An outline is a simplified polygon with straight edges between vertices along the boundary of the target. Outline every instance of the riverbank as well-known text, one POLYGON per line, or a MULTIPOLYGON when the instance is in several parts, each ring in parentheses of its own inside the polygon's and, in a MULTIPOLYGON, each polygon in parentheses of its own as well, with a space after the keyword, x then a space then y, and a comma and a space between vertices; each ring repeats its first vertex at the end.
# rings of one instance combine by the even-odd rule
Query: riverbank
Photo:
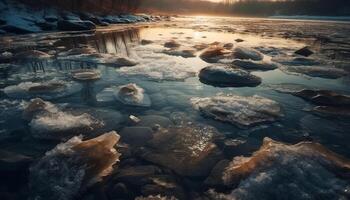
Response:
POLYGON ((146 14, 133 14, 129 13, 119 14, 96 14, 85 12, 71 12, 57 9, 53 7, 45 9, 38 9, 34 10, 30 7, 20 3, 14 2, 6 2, 0 1, 0 35, 7 34, 23 34, 44 32, 51 31, 87 31, 94 30, 98 27, 103 27, 115 24, 125 24, 157 21, 164 20, 168 20, 169 16, 154 16, 146 14))

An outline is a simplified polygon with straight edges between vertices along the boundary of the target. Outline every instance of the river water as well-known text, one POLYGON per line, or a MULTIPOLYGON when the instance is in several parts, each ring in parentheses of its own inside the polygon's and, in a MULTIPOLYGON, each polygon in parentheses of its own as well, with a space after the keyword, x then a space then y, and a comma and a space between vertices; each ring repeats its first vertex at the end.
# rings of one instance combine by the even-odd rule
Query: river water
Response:
MULTIPOLYGON (((39 125, 23 119, 23 109, 32 98, 39 97, 62 108, 79 113, 86 113, 104 122, 105 126, 83 135, 89 139, 111 130, 122 132, 126 127, 130 127, 130 116, 150 118, 149 124, 173 123, 177 125, 187 123, 194 127, 200 125, 213 127, 227 140, 253 141, 244 155, 249 156, 261 146, 263 139, 267 137, 284 144, 294 144, 304 141, 311 141, 322 145, 345 158, 350 158, 349 136, 350 124, 349 116, 319 115, 310 110, 316 105, 290 93, 280 91, 297 89, 330 90, 344 95, 350 94, 349 75, 334 78, 292 71, 288 66, 298 66, 311 67, 318 66, 342 69, 345 75, 349 71, 350 39, 350 24, 342 22, 303 21, 291 20, 234 18, 195 16, 197 17, 177 17, 168 22, 163 22, 156 24, 140 24, 133 26, 102 28, 93 33, 48 33, 18 36, 5 36, 0 38, 0 52, 10 52, 15 55, 28 50, 38 50, 49 54, 50 58, 36 58, 13 57, 2 64, 0 85, 2 89, 0 99, 0 141, 2 150, 29 156, 37 160, 62 141, 37 137, 37 133, 45 129, 52 119, 41 120, 39 125), (200 44, 208 45, 218 41, 217 46, 232 43, 234 48, 238 46, 255 49, 264 55, 264 61, 273 61, 279 65, 277 69, 267 71, 251 70, 252 74, 261 78, 262 83, 255 87, 215 87, 201 82, 198 77, 200 70, 207 66, 220 64, 204 62, 199 55, 206 49, 196 50, 193 57, 166 55, 164 43, 173 40, 180 44, 180 48, 188 49, 200 44), (243 127, 204 115, 192 106, 191 99, 217 96, 220 95, 237 95, 245 97, 256 95, 273 100, 280 105, 282 115, 272 122, 243 127), (116 100, 113 92, 118 86, 134 83, 142 88, 151 101, 151 106, 132 106, 116 100), (77 55, 69 56, 64 53, 72 49, 88 47, 98 54, 127 58, 138 63, 136 66, 118 67, 77 55), (32 93, 19 84, 43 83, 51 81, 60 81, 68 84, 62 92, 32 93), (75 81, 71 72, 78 69, 96 69, 100 74, 100 79, 92 81, 75 81), (309 57, 309 61, 318 64, 297 63, 292 59, 301 57, 293 52, 309 45, 315 53, 309 57), (151 44, 140 44, 149 40, 151 44), (242 43, 235 40, 241 39, 242 43)), ((239 187, 251 195, 238 193, 235 186, 226 187, 201 185, 206 176, 193 177, 154 159, 146 158, 135 153, 119 160, 121 171, 135 166, 154 165, 165 171, 170 168, 172 179, 176 179, 182 189, 172 193, 179 199, 203 198, 209 189, 213 188, 220 192, 231 195, 233 199, 285 199, 344 199, 349 198, 349 168, 345 168, 347 175, 330 179, 335 181, 332 187, 326 184, 317 185, 315 177, 310 177, 310 185, 297 185, 304 181, 292 181, 296 186, 285 184, 294 176, 298 179, 300 174, 282 179, 283 175, 264 173, 271 181, 247 183, 249 178, 241 181, 239 187), (284 185, 288 193, 283 193, 284 189, 276 188, 280 193, 264 193, 264 183, 270 187, 274 185, 284 185), (261 198, 252 194, 250 186, 261 192, 261 198), (309 186, 311 192, 306 191, 309 186)), ((28 176, 20 176, 21 181, 13 180, 0 180, 4 192, 15 193, 18 189, 22 196, 31 196, 31 191, 23 188, 28 188, 28 176)), ((137 196, 157 195, 126 179, 123 183, 131 193, 119 199, 131 199, 137 196)), ((73 119, 63 117, 55 120, 59 129, 66 124, 79 123, 73 119)), ((95 189, 89 189, 76 198, 97 199, 95 189)), ((169 189, 154 189, 163 195, 169 195, 169 189)), ((132 152, 147 145, 143 144, 129 148, 132 152)), ((311 174, 327 173, 315 167, 311 174)), ((221 64, 230 65, 231 60, 224 60, 221 64)), ((210 198, 219 199, 219 197, 212 194, 210 198)), ((112 199, 109 191, 105 197, 112 199)), ((310 170, 306 165, 311 163, 305 163, 305 171, 310 170)), ((106 180, 103 185, 111 185, 106 180)), ((127 144, 122 135, 121 141, 127 144)), ((225 159, 233 159, 226 155, 225 159)), ((298 163, 298 157, 293 160, 298 163)), ((297 169, 303 171, 303 166, 297 169)), ((182 148, 172 147, 177 150, 182 148)))

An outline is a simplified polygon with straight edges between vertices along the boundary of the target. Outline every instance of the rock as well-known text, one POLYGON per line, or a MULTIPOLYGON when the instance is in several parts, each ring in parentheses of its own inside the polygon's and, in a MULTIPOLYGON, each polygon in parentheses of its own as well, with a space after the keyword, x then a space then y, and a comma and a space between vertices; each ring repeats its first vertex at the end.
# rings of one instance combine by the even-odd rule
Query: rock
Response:
POLYGON ((100 26, 104 26, 107 25, 103 22, 102 22, 101 18, 98 17, 93 15, 94 14, 88 13, 80 13, 80 19, 93 22, 95 24, 100 26))
POLYGON ((178 200, 177 198, 173 197, 166 197, 159 195, 155 195, 157 196, 149 195, 151 196, 143 197, 145 196, 136 197, 135 200, 178 200))
POLYGON ((138 64, 139 63, 135 61, 128 58, 127 58, 119 57, 121 58, 116 58, 115 61, 113 61, 111 62, 113 66, 118 67, 127 67, 134 66, 138 64))
POLYGON ((123 142, 133 145, 141 146, 145 144, 151 139, 152 139, 153 131, 151 128, 147 127, 125 127, 125 128, 121 130, 120 134, 123 142))
POLYGON ((0 54, 0 63, 7 63, 11 62, 11 61, 14 57, 13 53, 6 51, 1 53, 0 54))
POLYGON ((47 101, 45 101, 39 98, 34 98, 36 99, 32 99, 24 109, 22 116, 24 117, 22 118, 29 121, 31 120, 37 115, 41 113, 56 112, 58 112, 58 108, 53 104, 47 101))
POLYGON ((251 74, 248 72, 237 68, 221 66, 210 66, 202 69, 199 74, 199 78, 201 82, 207 84, 220 87, 255 87, 261 84, 261 78, 251 74))
POLYGON ((131 193, 125 184, 121 183, 118 183, 114 185, 108 192, 108 196, 110 199, 114 199, 123 198, 130 199, 131 197, 130 198, 131 193))
POLYGON ((39 199, 54 200, 61 199, 70 200, 76 198, 79 192, 84 190, 89 186, 101 180, 102 177, 106 176, 111 172, 113 165, 117 162, 120 155, 114 148, 119 139, 119 135, 113 131, 93 139, 84 141, 79 137, 74 137, 65 143, 59 144, 36 163, 31 166, 30 171, 29 184, 31 193, 33 199, 39 199))
POLYGON ((348 185, 350 166, 349 160, 334 153, 317 143, 307 142, 303 142, 293 145, 284 144, 265 138, 262 147, 250 157, 237 157, 232 160, 228 167, 226 167, 221 178, 225 186, 234 189, 227 195, 221 194, 221 199, 236 199, 243 196, 249 199, 272 199, 280 197, 282 193, 287 196, 294 199, 305 199, 301 197, 311 198, 326 197, 333 199, 346 199, 347 193, 339 193, 339 191, 345 191, 348 185))
POLYGON ((350 106, 350 96, 337 93, 332 91, 326 90, 318 90, 304 89, 299 91, 291 93, 294 95, 300 97, 317 105, 336 106, 344 107, 346 106, 350 106))
POLYGON ((258 61, 262 60, 264 56, 259 52, 251 48, 243 47, 235 47, 232 54, 235 59, 240 59, 244 60, 248 59, 256 61, 258 61))
POLYGON ((270 62, 260 61, 260 62, 248 60, 234 60, 233 63, 236 66, 242 68, 246 70, 259 70, 264 71, 273 70, 278 68, 278 65, 272 62, 270 62))
POLYGON ((177 182, 174 177, 167 175, 156 175, 149 177, 149 178, 151 182, 150 183, 143 186, 142 185, 141 191, 142 195, 146 196, 155 195, 160 195, 168 197, 175 197, 179 199, 186 199, 186 195, 184 190, 177 182))
POLYGON ((216 187, 221 186, 221 187, 225 185, 222 179, 222 178, 224 175, 225 169, 229 166, 230 162, 230 160, 221 160, 215 165, 211 172, 209 176, 205 179, 204 184, 211 187, 216 187))
POLYGON ((32 25, 31 27, 22 26, 18 24, 8 24, 0 26, 1 29, 9 33, 20 34, 22 34, 35 33, 40 31, 40 28, 36 26, 32 25))
POLYGON ((161 169, 156 166, 152 165, 140 165, 138 166, 126 166, 128 167, 118 169, 117 173, 113 175, 112 180, 117 182, 121 182, 134 187, 136 186, 140 187, 149 182, 148 178, 154 175, 161 173, 161 169))
POLYGON ((198 51, 200 51, 209 47, 209 45, 207 44, 197 44, 192 47, 198 51))
POLYGON ((161 127, 166 128, 170 126, 174 125, 172 121, 168 118, 163 116, 155 115, 148 115, 140 117, 140 122, 136 125, 139 126, 143 126, 152 128, 156 126, 156 125, 160 125, 161 127))
POLYGON ((335 79, 343 77, 349 75, 349 72, 345 71, 345 70, 327 66, 289 66, 284 69, 288 72, 290 72, 300 74, 304 74, 313 77, 318 77, 322 78, 335 79))
POLYGON ((26 170, 33 161, 33 160, 31 157, 23 155, 16 153, 3 150, 0 150, 0 169, 1 173, 10 172, 22 171, 26 170))
POLYGON ((154 163, 173 170, 178 174, 183 176, 198 177, 203 177, 209 174, 210 171, 215 164, 221 157, 221 153, 217 147, 213 142, 219 134, 217 132, 214 128, 207 126, 199 126, 193 125, 190 127, 182 126, 162 128, 156 132, 148 143, 146 148, 142 151, 140 156, 147 161, 154 163))
POLYGON ((47 31, 55 30, 57 28, 57 24, 56 23, 52 23, 44 21, 39 21, 41 22, 36 22, 36 25, 40 27, 42 30, 47 31))
POLYGON ((271 61, 279 63, 283 65, 294 66, 310 66, 321 65, 323 64, 319 61, 311 58, 301 57, 295 57, 291 58, 284 56, 280 56, 278 57, 273 57, 271 61))
POLYGON ((201 59, 209 63, 215 63, 222 59, 229 58, 233 57, 231 56, 232 52, 223 48, 224 47, 214 46, 206 49, 200 56, 201 59))
POLYGON ((101 77, 101 75, 99 71, 98 70, 90 69, 79 69, 81 70, 76 70, 72 71, 72 75, 73 79, 77 80, 78 81, 95 81, 100 79, 101 77))
POLYGON ((311 48, 307 47, 304 47, 300 49, 296 51, 295 50, 295 54, 300 55, 307 57, 315 53, 309 49, 311 48))
POLYGON ((348 107, 342 107, 324 106, 316 106, 310 111, 313 112, 315 114, 322 116, 329 116, 343 118, 349 118, 350 116, 350 108, 348 107))
POLYGON ((96 25, 93 22, 89 21, 71 20, 59 20, 57 24, 57 28, 60 30, 65 31, 85 31, 94 30, 96 29, 96 25))
POLYGON ((193 49, 177 49, 171 48, 173 49, 165 50, 161 51, 165 54, 175 56, 180 56, 185 58, 196 57, 196 51, 193 49))
POLYGON ((179 43, 173 40, 169 41, 165 43, 164 42, 164 47, 169 48, 177 48, 181 46, 179 43))
POLYGON ((135 84, 128 84, 126 85, 120 86, 118 91, 115 94, 115 98, 122 103, 126 105, 135 106, 147 107, 151 106, 151 101, 148 95, 146 94, 145 93, 144 89, 141 88, 135 84))
POLYGON ((234 45, 232 44, 234 43, 227 43, 223 45, 224 48, 230 50, 228 49, 232 49, 234 45))
POLYGON ((272 100, 262 97, 256 95, 247 97, 234 95, 220 96, 201 98, 192 98, 191 101, 194 108, 198 110, 204 115, 219 121, 228 122, 238 126, 239 127, 244 127, 257 125, 263 123, 273 122, 282 116, 281 106, 276 102, 272 100))
POLYGON ((236 138, 234 139, 225 139, 223 142, 222 147, 221 147, 226 157, 231 159, 232 158, 236 156, 245 156, 250 155, 252 152, 257 151, 261 144, 256 140, 251 138, 246 139, 240 138, 236 138))
POLYGON ((144 39, 142 40, 141 41, 141 45, 148 45, 153 43, 153 41, 144 39))
POLYGON ((244 42, 244 40, 242 39, 236 39, 235 42, 240 43, 240 42, 244 42))

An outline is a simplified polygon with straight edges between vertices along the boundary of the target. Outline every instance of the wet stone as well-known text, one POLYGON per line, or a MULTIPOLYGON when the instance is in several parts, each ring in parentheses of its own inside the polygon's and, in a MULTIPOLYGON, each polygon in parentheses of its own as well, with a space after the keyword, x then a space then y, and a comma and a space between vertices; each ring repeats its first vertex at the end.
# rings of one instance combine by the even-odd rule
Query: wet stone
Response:
POLYGON ((198 177, 206 176, 215 164, 223 156, 214 142, 215 138, 220 134, 213 128, 208 126, 197 126, 193 125, 192 127, 181 126, 175 127, 171 127, 159 130, 153 135, 153 139, 148 142, 147 147, 143 149, 139 156, 148 161, 173 170, 178 174, 183 176, 198 177))
POLYGON ((181 46, 179 43, 173 40, 169 41, 165 43, 164 42, 164 47, 169 48, 177 48, 181 46))
POLYGON ((295 50, 295 54, 301 55, 307 57, 315 53, 311 50, 310 49, 309 47, 304 47, 300 49, 296 51, 295 50))
POLYGON ((264 71, 273 70, 278 68, 278 66, 276 63, 270 62, 260 61, 260 62, 248 60, 234 60, 232 64, 243 69, 248 70, 257 70, 264 71))
POLYGON ((122 141, 133 145, 143 145, 147 143, 151 138, 152 140, 153 131, 151 128, 147 127, 125 127, 125 128, 121 130, 120 134, 122 138, 122 141))
POLYGON ((241 59, 244 60, 248 59, 256 61, 259 61, 263 59, 264 58, 263 54, 262 54, 256 50, 252 49, 253 48, 241 47, 235 47, 233 51, 233 58, 237 59, 241 59))
POLYGON ((149 97, 142 88, 135 84, 128 84, 126 85, 120 86, 118 90, 115 94, 115 98, 125 105, 136 106, 147 107, 151 106, 151 101, 149 97))
POLYGON ((228 58, 232 58, 232 52, 222 47, 218 46, 213 46, 206 49, 200 54, 200 58, 205 61, 209 63, 215 63, 219 61, 220 60, 228 58))
POLYGON ((207 84, 219 87, 255 87, 261 84, 261 78, 251 74, 248 72, 237 68, 225 66, 210 66, 204 68, 200 71, 199 76, 200 81, 206 84, 207 84))

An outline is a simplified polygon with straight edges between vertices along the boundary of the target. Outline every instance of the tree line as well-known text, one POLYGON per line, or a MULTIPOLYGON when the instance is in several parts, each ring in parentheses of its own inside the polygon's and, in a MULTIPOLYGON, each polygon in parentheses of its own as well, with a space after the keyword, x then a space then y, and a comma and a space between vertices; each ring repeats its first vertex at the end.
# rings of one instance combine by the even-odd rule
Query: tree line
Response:
POLYGON ((138 9, 140 4, 142 0, 18 0, 31 6, 41 8, 53 7, 57 7, 67 11, 82 12, 86 11, 87 12, 108 13, 117 13, 134 12, 138 9))

